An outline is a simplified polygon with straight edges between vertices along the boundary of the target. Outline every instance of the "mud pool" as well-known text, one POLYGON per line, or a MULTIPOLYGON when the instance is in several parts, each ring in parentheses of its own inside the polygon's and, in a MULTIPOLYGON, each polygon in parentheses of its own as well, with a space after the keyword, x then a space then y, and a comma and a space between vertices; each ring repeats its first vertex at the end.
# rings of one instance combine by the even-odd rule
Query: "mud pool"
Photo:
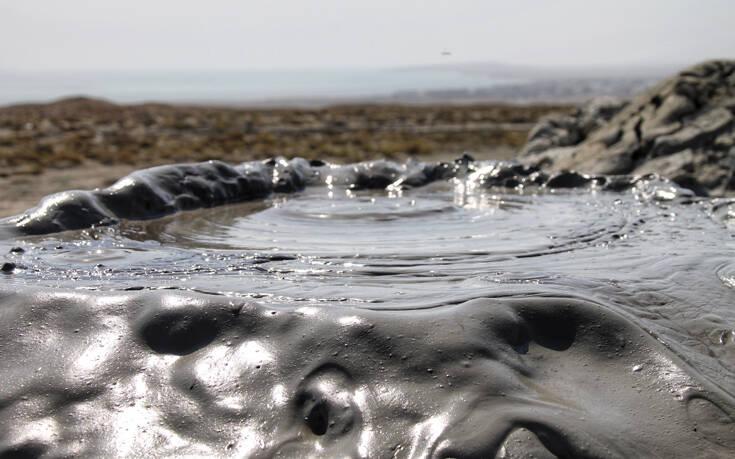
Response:
POLYGON ((729 202, 699 198, 657 177, 590 177, 564 173, 554 176, 508 163, 477 163, 465 158, 449 165, 373 163, 342 167, 300 160, 227 166, 214 163, 151 169, 122 180, 107 190, 54 195, 24 215, 5 220, 0 250, 5 253, 0 288, 0 454, 21 453, 28 457, 169 455, 260 457, 619 457, 729 457, 735 449, 735 236, 728 224, 729 202))

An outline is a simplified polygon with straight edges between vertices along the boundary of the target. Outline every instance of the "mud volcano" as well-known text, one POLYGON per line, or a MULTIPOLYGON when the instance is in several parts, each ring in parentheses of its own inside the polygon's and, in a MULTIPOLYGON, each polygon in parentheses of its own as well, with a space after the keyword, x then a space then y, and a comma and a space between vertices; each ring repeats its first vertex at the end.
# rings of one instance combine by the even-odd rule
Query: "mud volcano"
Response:
POLYGON ((461 159, 452 164, 375 162, 344 166, 298 160, 231 165, 216 162, 162 167, 140 171, 103 190, 66 192, 46 198, 37 208, 3 222, 5 261, 0 292, 0 368, 0 457, 139 456, 470 458, 583 457, 731 457, 735 449, 734 236, 728 227, 729 201, 704 199, 655 176, 585 176, 568 172, 550 176, 529 166, 461 159))

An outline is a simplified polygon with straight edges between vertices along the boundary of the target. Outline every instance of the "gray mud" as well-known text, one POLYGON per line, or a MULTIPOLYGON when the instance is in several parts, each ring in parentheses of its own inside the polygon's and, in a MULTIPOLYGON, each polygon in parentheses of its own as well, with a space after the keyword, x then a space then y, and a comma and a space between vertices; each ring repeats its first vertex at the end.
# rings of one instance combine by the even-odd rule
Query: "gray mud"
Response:
POLYGON ((158 456, 466 458, 583 457, 731 457, 735 448, 735 275, 731 201, 703 199, 658 177, 552 175, 514 163, 476 162, 464 158, 454 163, 366 163, 344 167, 300 160, 242 164, 206 163, 142 170, 105 190, 56 194, 25 214, 5 220, 0 248, 5 254, 0 290, 0 372, 0 457, 158 456))

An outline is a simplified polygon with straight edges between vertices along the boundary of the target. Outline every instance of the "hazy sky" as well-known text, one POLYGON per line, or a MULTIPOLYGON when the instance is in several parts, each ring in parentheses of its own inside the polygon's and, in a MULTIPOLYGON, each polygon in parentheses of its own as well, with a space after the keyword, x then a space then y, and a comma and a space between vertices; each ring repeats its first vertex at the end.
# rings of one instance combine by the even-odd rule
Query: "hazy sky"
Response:
POLYGON ((476 0, 419 1, 409 0, 261 0, 0 0, 0 70, 81 69, 127 69, 132 70, 285 68, 390 66, 450 62, 488 61, 546 65, 669 64, 688 63, 714 57, 735 57, 735 0, 476 0), (452 51, 452 56, 441 56, 444 50, 452 51))

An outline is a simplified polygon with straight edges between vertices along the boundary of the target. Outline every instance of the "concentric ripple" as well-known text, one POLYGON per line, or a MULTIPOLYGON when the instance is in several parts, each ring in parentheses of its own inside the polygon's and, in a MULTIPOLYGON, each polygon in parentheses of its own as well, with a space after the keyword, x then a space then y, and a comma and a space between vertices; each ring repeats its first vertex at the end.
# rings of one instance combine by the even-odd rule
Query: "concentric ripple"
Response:
POLYGON ((568 247, 592 244, 621 230, 628 224, 627 216, 608 204, 604 198, 581 203, 579 197, 546 199, 542 196, 480 193, 473 196, 463 196, 446 189, 442 191, 422 189, 394 196, 381 192, 328 191, 316 188, 297 195, 273 200, 272 206, 253 214, 238 206, 216 208, 198 212, 193 218, 174 218, 146 225, 146 236, 177 247, 278 252, 302 256, 341 258, 387 259, 449 257, 464 254, 510 256, 526 255, 568 247))
POLYGON ((0 370, 9 376, 0 397, 0 453, 36 456, 132 456, 145 449, 160 455, 271 457, 540 457, 726 457, 735 447, 735 280, 733 232, 713 216, 706 202, 637 190, 614 192, 591 187, 561 189, 487 186, 458 177, 421 187, 371 190, 325 184, 253 201, 179 213, 161 218, 40 236, 10 236, 1 242, 6 255, 0 291, 0 347, 5 351, 0 370))

